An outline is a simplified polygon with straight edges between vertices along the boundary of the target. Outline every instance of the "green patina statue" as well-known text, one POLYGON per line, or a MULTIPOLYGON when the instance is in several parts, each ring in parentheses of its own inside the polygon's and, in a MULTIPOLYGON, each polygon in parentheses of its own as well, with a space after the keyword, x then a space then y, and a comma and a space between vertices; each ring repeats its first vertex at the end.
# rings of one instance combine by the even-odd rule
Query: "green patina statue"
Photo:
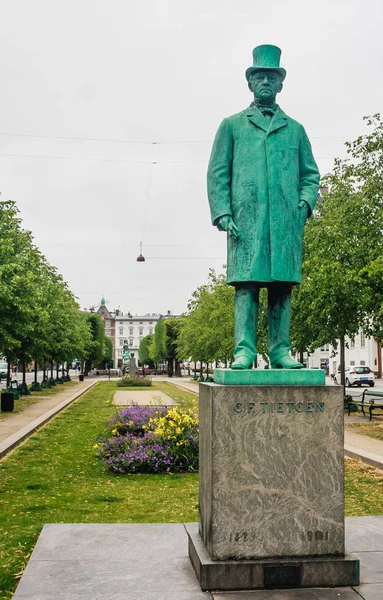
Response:
POLYGON ((317 198, 319 183, 319 173, 308 138, 302 125, 287 116, 275 102, 276 95, 282 90, 286 72, 280 65, 281 50, 277 46, 263 45, 253 49, 253 66, 246 69, 246 80, 255 97, 249 108, 223 120, 216 135, 208 170, 208 194, 213 225, 227 233, 228 246, 227 273, 228 284, 235 286, 235 348, 233 369, 249 369, 256 358, 256 337, 259 291, 261 287, 268 287, 268 352, 272 368, 302 368, 302 364, 294 361, 289 354, 289 337, 292 285, 301 283, 301 273, 303 232, 307 217, 311 215, 317 198))

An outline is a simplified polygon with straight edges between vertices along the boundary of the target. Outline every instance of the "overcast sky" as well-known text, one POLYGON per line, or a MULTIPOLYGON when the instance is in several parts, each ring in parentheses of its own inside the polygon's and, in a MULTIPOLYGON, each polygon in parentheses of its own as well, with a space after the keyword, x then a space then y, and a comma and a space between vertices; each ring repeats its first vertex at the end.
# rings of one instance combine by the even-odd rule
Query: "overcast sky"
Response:
POLYGON ((243 0, 0 0, 0 62, 1 84, 0 137, 0 198, 16 200, 26 228, 32 230, 39 248, 64 276, 83 308, 98 304, 103 293, 110 309, 118 308, 135 313, 184 311, 191 292, 206 281, 209 266, 220 270, 225 261, 225 235, 211 227, 205 185, 207 164, 215 131, 223 118, 246 108, 252 99, 243 73, 252 63, 252 49, 262 43, 276 44, 282 49, 281 65, 288 71, 278 102, 288 115, 305 125, 322 175, 331 170, 334 157, 345 155, 344 143, 364 132, 363 116, 382 111, 383 4, 381 0, 276 0, 272 2, 243 0), (141 239, 146 263, 136 263, 141 239))

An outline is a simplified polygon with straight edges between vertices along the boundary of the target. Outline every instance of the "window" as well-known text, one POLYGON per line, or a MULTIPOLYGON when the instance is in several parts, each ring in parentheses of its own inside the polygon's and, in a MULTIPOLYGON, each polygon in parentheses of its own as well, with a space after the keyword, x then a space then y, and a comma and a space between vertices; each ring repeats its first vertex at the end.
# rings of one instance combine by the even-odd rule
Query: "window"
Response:
POLYGON ((149 325, 152 325, 153 322, 151 321, 149 321, 149 325))
POLYGON ((122 325, 124 324, 123 321, 120 321, 119 324, 122 325))
POLYGON ((105 326, 107 327, 111 327, 111 323, 110 320, 106 320, 105 322, 105 326))
POLYGON ((355 338, 351 339, 350 340, 350 348, 355 348, 355 338))
POLYGON ((365 365, 365 361, 360 361, 360 365, 365 365))
POLYGON ((129 340, 129 346, 133 346, 133 340, 131 337, 129 340))
POLYGON ((118 350, 118 356, 122 356, 122 350, 118 350))
POLYGON ((124 331, 123 327, 120 327, 119 330, 119 335, 123 335, 124 331))
POLYGON ((129 327, 129 335, 132 336, 134 331, 134 328, 133 327, 129 327))
POLYGON ((140 320, 139 325, 143 325, 143 322, 141 321, 140 320))
POLYGON ((360 344, 361 348, 364 348, 365 346, 365 336, 364 332, 361 332, 360 335, 360 344))
POLYGON ((139 327, 139 335, 142 336, 143 334, 143 327, 139 327))
POLYGON ((119 346, 122 347, 124 343, 124 341, 121 337, 119 340, 119 346))
POLYGON ((323 351, 324 353, 325 349, 325 346, 321 346, 320 349, 321 353, 323 351))
POLYGON ((106 335, 110 337, 111 335, 111 331, 110 329, 106 329, 105 332, 106 335))
POLYGON ((139 339, 139 343, 141 343, 143 338, 141 336, 139 339))
POLYGON ((153 327, 149 327, 149 334, 153 334, 153 327))
POLYGON ((350 366, 354 366, 355 365, 355 361, 350 361, 350 366))

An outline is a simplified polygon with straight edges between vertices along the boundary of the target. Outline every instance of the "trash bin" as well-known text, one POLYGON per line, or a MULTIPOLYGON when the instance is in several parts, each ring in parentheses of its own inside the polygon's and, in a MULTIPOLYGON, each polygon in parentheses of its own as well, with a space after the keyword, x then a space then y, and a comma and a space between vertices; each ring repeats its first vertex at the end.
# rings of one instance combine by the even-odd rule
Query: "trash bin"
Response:
POLYGON ((84 374, 79 374, 79 381, 82 382, 84 381, 84 374))
POLYGON ((10 392, 2 392, 1 395, 1 411, 4 412, 12 412, 14 409, 14 403, 15 397, 14 393, 10 392))

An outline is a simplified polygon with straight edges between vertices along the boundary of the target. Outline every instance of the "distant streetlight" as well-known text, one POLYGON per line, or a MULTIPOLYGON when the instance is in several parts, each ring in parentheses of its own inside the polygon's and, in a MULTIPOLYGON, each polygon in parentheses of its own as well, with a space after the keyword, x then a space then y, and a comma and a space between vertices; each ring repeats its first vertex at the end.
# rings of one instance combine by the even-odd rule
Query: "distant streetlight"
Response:
POLYGON ((140 253, 136 260, 138 261, 136 262, 145 262, 145 258, 142 254, 142 242, 140 242, 140 253))

